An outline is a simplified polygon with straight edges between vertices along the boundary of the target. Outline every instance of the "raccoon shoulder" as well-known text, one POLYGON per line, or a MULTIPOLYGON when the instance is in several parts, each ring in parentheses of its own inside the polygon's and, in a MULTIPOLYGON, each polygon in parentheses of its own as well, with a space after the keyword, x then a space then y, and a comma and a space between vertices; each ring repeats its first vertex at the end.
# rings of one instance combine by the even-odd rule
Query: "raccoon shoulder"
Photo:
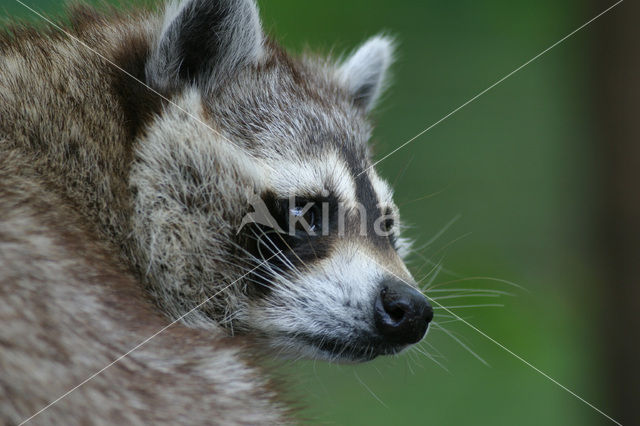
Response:
POLYGON ((85 424, 271 424, 287 422, 287 413, 276 400, 276 393, 271 383, 248 355, 254 351, 237 339, 231 340, 215 333, 189 329, 180 324, 172 324, 160 315, 131 274, 120 266, 118 258, 94 236, 93 232, 65 199, 56 194, 55 184, 41 180, 25 156, 0 148, 0 157, 0 324, 0 424, 19 424, 61 396, 58 402, 40 414, 38 421, 44 424, 57 424, 63 418, 66 425, 85 424))

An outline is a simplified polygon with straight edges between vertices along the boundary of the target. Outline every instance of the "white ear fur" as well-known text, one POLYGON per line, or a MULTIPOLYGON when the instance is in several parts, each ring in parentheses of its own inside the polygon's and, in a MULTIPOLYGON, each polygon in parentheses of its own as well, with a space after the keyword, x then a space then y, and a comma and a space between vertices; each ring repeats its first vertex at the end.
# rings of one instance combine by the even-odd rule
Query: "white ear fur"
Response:
POLYGON ((181 0, 168 3, 165 13, 163 26, 146 67, 147 81, 160 90, 170 90, 194 83, 204 89, 211 89, 225 76, 236 71, 239 67, 259 61, 262 56, 264 39, 257 6, 254 0, 181 0))
POLYGON ((393 60, 394 42, 390 37, 379 35, 371 38, 367 41, 346 59, 340 66, 338 70, 338 75, 341 82, 351 93, 355 104, 361 107, 368 112, 374 107, 387 83, 388 70, 393 60))

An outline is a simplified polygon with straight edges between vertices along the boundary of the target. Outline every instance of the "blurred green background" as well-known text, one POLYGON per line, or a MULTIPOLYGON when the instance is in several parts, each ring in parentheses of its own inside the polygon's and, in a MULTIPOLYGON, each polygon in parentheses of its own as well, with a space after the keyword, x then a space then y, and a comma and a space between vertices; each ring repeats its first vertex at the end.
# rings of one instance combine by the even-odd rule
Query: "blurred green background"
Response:
MULTIPOLYGON (((412 268, 419 280, 434 268, 425 259, 442 263, 443 269, 431 284, 439 289, 456 288, 497 289, 514 295, 497 298, 478 297, 439 299, 446 306, 500 304, 504 307, 457 308, 452 310, 505 346, 606 412, 611 408, 600 354, 593 346, 598 337, 592 312, 597 301, 599 272, 595 266, 594 239, 595 204, 590 190, 596 178, 591 99, 590 48, 596 27, 607 25, 607 15, 528 66, 379 165, 380 172, 395 185, 397 202, 420 254, 412 256, 412 268), (507 280, 527 288, 523 291, 498 280, 507 280)), ((583 1, 539 1, 473 0, 437 1, 328 0, 314 2, 261 0, 260 4, 267 31, 292 50, 349 51, 367 37, 382 31, 397 37, 398 49, 392 88, 375 114, 378 125, 374 140, 377 157, 383 156, 596 15, 583 1)), ((307 422, 344 425, 474 425, 584 425, 607 424, 605 418, 463 323, 449 319, 442 309, 436 309, 436 321, 448 330, 453 337, 434 326, 423 345, 402 355, 356 366, 338 366, 317 362, 301 362, 284 367, 307 422), (489 367, 478 360, 463 345, 488 362, 489 367)), ((6 15, 27 17, 30 13, 12 0, 2 0, 6 15)), ((38 11, 57 12, 62 6, 50 0, 28 0, 38 11)), ((433 297, 456 293, 432 292, 433 297)))

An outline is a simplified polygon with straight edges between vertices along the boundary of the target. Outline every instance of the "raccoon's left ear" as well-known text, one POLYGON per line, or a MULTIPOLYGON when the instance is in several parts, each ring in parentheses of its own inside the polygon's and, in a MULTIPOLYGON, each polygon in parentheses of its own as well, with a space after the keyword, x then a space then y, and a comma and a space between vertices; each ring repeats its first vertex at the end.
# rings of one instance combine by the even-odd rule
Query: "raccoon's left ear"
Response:
POLYGON ((263 35, 258 10, 254 0, 181 0, 169 2, 165 12, 164 23, 146 66, 146 76, 149 84, 161 91, 166 92, 194 84, 203 89, 212 89, 229 75, 238 71, 241 67, 257 62, 262 55, 263 35))
POLYGON ((345 60, 338 68, 338 77, 340 81, 352 95, 354 103, 368 112, 374 108, 387 83, 388 70, 393 60, 394 42, 389 36, 375 36, 368 40, 345 60))

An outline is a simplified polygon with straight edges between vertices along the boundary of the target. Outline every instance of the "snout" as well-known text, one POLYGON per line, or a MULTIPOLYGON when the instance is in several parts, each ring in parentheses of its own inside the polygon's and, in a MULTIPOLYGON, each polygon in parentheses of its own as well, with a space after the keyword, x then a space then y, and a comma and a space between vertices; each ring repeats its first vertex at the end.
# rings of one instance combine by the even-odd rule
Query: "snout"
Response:
POLYGON ((416 343, 423 338, 433 317, 433 309, 426 299, 420 292, 399 280, 387 280, 381 286, 374 305, 374 318, 377 331, 387 344, 402 346, 416 343))

